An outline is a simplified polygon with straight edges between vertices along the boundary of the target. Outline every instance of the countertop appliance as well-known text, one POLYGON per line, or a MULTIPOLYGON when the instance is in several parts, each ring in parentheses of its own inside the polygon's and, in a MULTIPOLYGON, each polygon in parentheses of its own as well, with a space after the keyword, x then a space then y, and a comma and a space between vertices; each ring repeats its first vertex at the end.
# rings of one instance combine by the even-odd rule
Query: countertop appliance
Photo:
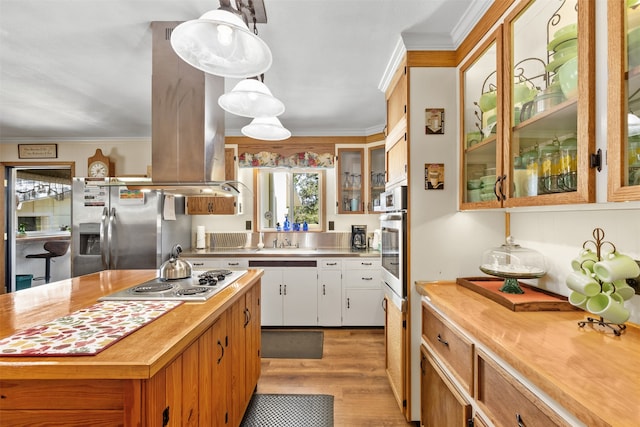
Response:
POLYGON ((135 286, 100 298, 99 301, 157 300, 200 301, 205 301, 218 293, 244 275, 249 270, 235 270, 217 269, 219 270, 197 271, 193 271, 190 277, 182 279, 170 280, 164 280, 159 278, 153 279, 135 286))
POLYGON ((406 236, 407 232, 407 186, 398 186, 382 193, 380 197, 383 213, 380 217, 382 272, 383 287, 387 296, 402 312, 406 311, 407 299, 407 285, 406 281, 407 271, 407 265, 405 256, 407 248, 406 236))
POLYGON ((172 196, 168 196, 165 203, 174 203, 175 220, 163 220, 163 192, 144 192, 128 189, 124 186, 101 186, 100 183, 105 181, 80 178, 73 178, 72 230, 72 277, 110 269, 158 269, 164 258, 168 258, 169 251, 176 243, 191 247, 191 217, 184 214, 184 204, 175 202, 172 196))
POLYGON ((367 249, 367 225, 351 225, 351 248, 357 250, 363 250, 367 249))

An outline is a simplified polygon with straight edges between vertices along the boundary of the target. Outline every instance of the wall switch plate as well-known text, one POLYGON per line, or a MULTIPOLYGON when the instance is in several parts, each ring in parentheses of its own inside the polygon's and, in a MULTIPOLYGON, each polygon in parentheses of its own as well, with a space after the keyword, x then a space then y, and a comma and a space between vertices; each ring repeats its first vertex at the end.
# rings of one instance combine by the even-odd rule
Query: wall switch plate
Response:
POLYGON ((328 227, 329 231, 333 231, 335 229, 334 222, 335 221, 329 221, 328 223, 328 227))
POLYGON ((248 230, 252 230, 252 222, 251 220, 247 220, 245 223, 245 229, 248 230))

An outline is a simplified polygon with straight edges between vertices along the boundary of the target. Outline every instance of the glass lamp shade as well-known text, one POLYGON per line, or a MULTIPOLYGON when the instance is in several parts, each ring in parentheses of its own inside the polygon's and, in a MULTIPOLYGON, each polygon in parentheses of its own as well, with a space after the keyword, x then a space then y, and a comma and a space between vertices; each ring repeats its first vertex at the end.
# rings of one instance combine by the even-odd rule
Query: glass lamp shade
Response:
POLYGON ((241 81, 234 87, 232 91, 219 97, 218 104, 226 111, 233 114, 245 117, 274 117, 283 113, 285 109, 284 104, 279 100, 273 96, 267 86, 263 83, 254 79, 246 79, 241 81))
POLYGON ((224 77, 235 78, 243 78, 259 75, 267 71, 272 63, 272 54, 265 42, 248 29, 242 18, 231 12, 218 9, 204 13, 199 19, 187 21, 179 25, 171 33, 171 44, 174 50, 181 59, 196 68, 207 73, 224 77))
POLYGON ((252 120, 250 124, 243 127, 241 131, 243 135, 256 139, 274 141, 287 139, 291 136, 291 132, 287 129, 283 127, 279 120, 275 117, 260 117, 252 120))

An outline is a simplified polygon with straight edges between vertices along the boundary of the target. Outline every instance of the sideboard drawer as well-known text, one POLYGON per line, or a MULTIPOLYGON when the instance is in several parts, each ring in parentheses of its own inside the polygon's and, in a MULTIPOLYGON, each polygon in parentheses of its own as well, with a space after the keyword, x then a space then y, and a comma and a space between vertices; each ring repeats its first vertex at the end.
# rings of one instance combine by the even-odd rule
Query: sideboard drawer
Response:
POLYGON ((507 372, 485 353, 477 349, 476 356, 477 371, 476 385, 477 383, 476 398, 486 414, 496 426, 508 426, 523 425, 529 427, 570 426, 564 420, 545 403, 515 378, 507 372))
POLYGON ((422 305, 422 335, 432 349, 450 369, 455 376, 470 396, 473 396, 473 352, 474 346, 472 342, 457 331, 446 324, 443 318, 430 307, 423 302, 422 305))

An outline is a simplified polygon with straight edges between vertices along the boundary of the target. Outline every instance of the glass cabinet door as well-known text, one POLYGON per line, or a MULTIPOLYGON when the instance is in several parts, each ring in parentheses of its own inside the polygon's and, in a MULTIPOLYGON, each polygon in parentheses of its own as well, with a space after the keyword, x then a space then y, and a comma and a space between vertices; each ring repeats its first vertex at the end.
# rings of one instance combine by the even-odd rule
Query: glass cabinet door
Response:
POLYGON ((507 195, 504 206, 542 205, 591 202, 595 201, 595 170, 590 166, 595 147, 594 134, 594 44, 594 2, 587 0, 539 0, 521 2, 505 20, 505 68, 504 91, 505 108, 509 111, 505 116, 505 128, 503 192, 507 195))
POLYGON ((609 48, 609 78, 608 91, 609 95, 608 134, 608 201, 621 201, 640 200, 640 0, 626 0, 622 1, 608 2, 609 48))
POLYGON ((500 207, 503 197, 501 192, 502 168, 501 160, 502 152, 502 73, 497 61, 502 55, 502 27, 486 40, 460 69, 460 84, 462 96, 461 108, 462 128, 463 132, 462 139, 460 207, 464 209, 483 207, 500 207))
POLYGON ((338 184, 337 198, 338 213, 364 213, 364 206, 363 193, 364 184, 363 180, 364 168, 364 148, 338 148, 338 165, 336 181, 338 184))
POLYGON ((368 210, 370 213, 375 211, 376 208, 380 206, 380 195, 385 189, 385 148, 384 141, 378 145, 368 147, 369 183, 369 203, 368 210))

